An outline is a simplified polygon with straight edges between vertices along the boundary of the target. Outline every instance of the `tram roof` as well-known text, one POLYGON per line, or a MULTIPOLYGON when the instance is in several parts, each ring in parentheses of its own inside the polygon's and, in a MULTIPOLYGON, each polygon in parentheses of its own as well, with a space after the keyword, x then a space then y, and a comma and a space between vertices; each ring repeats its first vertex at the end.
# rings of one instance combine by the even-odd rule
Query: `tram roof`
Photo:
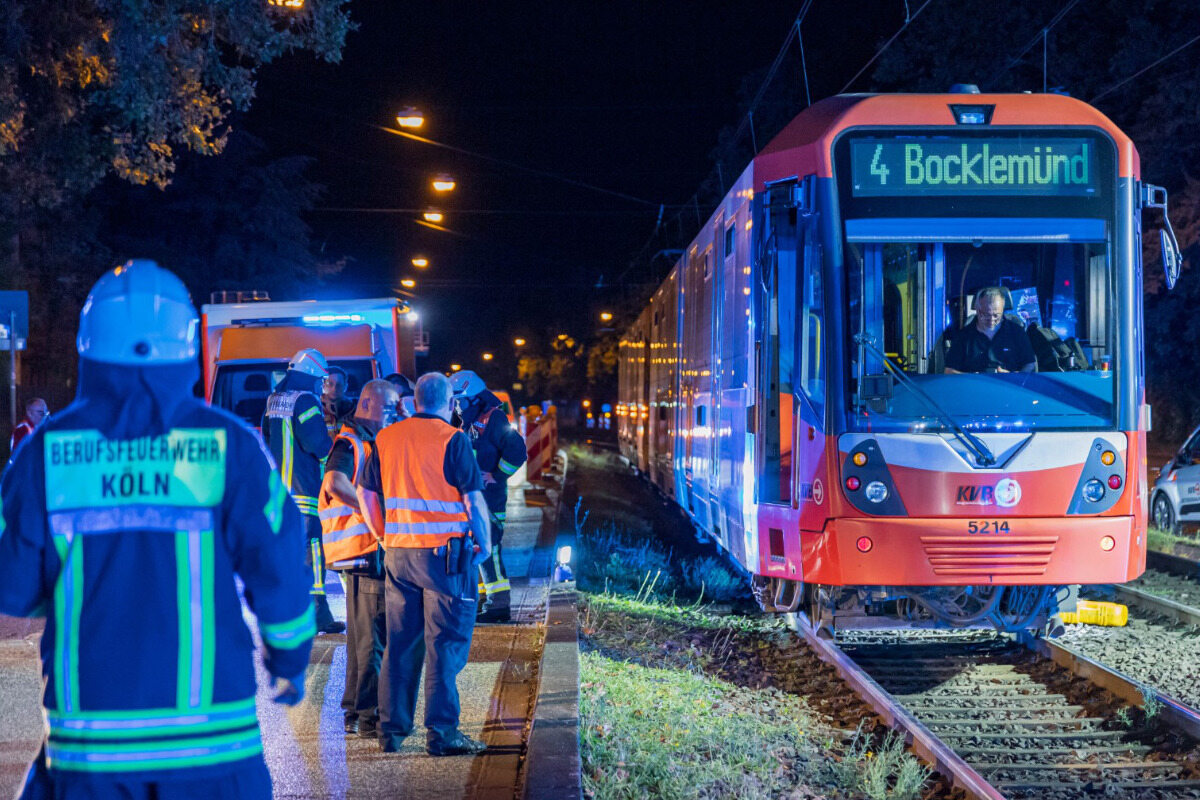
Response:
POLYGON ((1140 163, 1137 151, 1129 137, 1099 110, 1080 100, 1059 94, 947 94, 865 94, 839 95, 816 102, 793 119, 755 158, 755 187, 762 190, 766 183, 801 175, 816 174, 821 177, 832 177, 831 147, 836 137, 844 130, 855 127, 892 126, 957 126, 951 105, 967 106, 984 105, 995 106, 990 123, 985 126, 962 126, 991 128, 1022 126, 1088 126, 1104 130, 1118 147, 1118 176, 1140 178, 1140 163))

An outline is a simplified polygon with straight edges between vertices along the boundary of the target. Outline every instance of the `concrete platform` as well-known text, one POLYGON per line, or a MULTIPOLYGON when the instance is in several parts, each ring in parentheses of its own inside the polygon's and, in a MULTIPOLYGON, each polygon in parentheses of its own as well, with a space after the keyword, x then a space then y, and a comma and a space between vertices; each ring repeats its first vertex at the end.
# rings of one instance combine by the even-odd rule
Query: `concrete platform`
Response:
MULTIPOLYGON (((463 731, 490 744, 488 753, 477 757, 431 758, 424 753, 424 730, 417 729, 399 754, 383 754, 376 743, 343 733, 340 700, 344 685, 345 635, 320 635, 314 645, 303 704, 291 709, 272 704, 265 671, 256 657, 260 690, 257 703, 267 758, 278 798, 516 798, 531 718, 536 701, 549 589, 545 572, 557 525, 557 492, 551 490, 555 502, 545 507, 526 507, 520 487, 524 477, 519 472, 511 484, 504 548, 505 566, 514 585, 513 624, 477 626, 468 665, 459 677, 463 731), (529 575, 531 565, 542 574, 529 575)), ((0 797, 13 796, 42 737, 40 666, 36 657, 41 624, 0 617, 0 797)), ((345 599, 337 579, 331 574, 327 590, 335 616, 344 619, 345 599)), ((418 701, 417 720, 423 717, 423 697, 418 701)))

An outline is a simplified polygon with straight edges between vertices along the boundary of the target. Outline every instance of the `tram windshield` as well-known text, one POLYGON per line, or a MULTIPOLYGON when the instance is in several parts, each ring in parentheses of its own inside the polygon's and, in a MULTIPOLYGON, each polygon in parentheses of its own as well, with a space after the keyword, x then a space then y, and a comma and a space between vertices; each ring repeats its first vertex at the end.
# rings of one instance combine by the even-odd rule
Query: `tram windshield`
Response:
POLYGON ((1112 313, 1109 248, 1103 219, 1030 219, 952 220, 916 219, 848 220, 844 262, 848 305, 849 415, 851 429, 882 431, 922 431, 929 430, 1004 431, 1107 428, 1113 426, 1116 389, 1115 328, 1112 313), (965 223, 993 236, 936 236, 939 228, 961 233, 965 223), (904 232, 889 242, 889 231, 904 232))

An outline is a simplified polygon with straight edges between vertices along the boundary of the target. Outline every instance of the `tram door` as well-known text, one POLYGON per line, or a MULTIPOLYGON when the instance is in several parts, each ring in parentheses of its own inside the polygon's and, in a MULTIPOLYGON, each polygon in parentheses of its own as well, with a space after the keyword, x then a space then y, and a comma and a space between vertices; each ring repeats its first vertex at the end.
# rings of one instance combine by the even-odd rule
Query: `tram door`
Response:
POLYGON ((760 504, 791 506, 793 501, 794 401, 793 386, 797 337, 797 263, 798 215, 795 201, 796 183, 771 186, 765 201, 763 243, 759 259, 759 275, 761 286, 761 334, 758 347, 759 389, 756 439, 758 452, 759 476, 757 498, 760 504))

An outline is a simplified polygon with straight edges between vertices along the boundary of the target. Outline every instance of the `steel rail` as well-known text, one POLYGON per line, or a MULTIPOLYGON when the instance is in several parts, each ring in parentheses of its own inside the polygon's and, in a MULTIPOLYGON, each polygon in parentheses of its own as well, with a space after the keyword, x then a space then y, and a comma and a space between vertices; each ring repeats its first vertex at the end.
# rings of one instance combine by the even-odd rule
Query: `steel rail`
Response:
POLYGON ((1135 680, 1121 672, 1098 662, 1059 642, 1023 635, 1018 640, 1032 651, 1055 662, 1075 675, 1111 692, 1132 705, 1141 706, 1145 701, 1143 690, 1153 691, 1156 698, 1162 705, 1161 715, 1170 725, 1187 733, 1195 739, 1200 739, 1200 712, 1174 698, 1135 680))
POLYGON ((1147 567, 1164 572, 1182 577, 1200 580, 1200 563, 1191 560, 1180 556, 1164 553, 1152 550, 1147 550, 1147 567))
POLYGON ((787 615, 789 625, 801 635, 821 660, 833 667, 840 677, 891 727, 901 732, 917 755, 950 779, 953 785, 961 789, 969 800, 1004 800, 1005 796, 994 787, 960 756, 910 713, 846 654, 829 641, 819 637, 802 611, 787 615))
POLYGON ((1183 624, 1200 626, 1200 609, 1184 605, 1171 599, 1156 595, 1134 587, 1125 585, 1116 585, 1114 589, 1117 597, 1132 605, 1137 605, 1173 619, 1183 624))

